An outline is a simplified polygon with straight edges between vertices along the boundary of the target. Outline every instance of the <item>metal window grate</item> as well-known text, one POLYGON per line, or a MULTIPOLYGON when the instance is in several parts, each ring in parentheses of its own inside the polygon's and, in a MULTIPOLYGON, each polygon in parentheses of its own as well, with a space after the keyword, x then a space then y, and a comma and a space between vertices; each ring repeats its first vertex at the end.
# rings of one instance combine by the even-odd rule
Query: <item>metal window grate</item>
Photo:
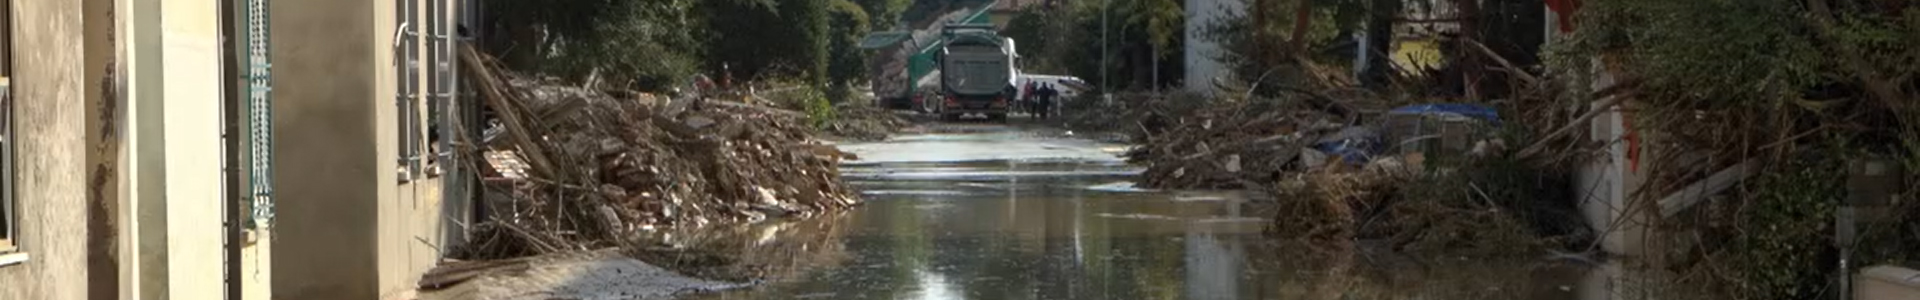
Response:
POLYGON ((398 178, 402 182, 409 182, 420 177, 422 161, 421 151, 420 108, 420 49, 418 41, 423 27, 419 19, 419 1, 405 0, 396 2, 398 26, 395 43, 398 82, 396 95, 397 115, 398 178))
POLYGON ((246 0, 239 11, 244 33, 239 44, 244 58, 241 67, 246 70, 244 92, 248 96, 242 109, 247 118, 246 122, 244 157, 247 175, 248 213, 253 220, 244 224, 249 228, 268 227, 274 217, 272 165, 273 167, 272 146, 271 65, 269 55, 267 0, 246 0))
MULTIPOLYGON (((0 58, 0 253, 9 252, 16 249, 17 243, 15 239, 18 229, 15 209, 14 184, 14 152, 15 137, 12 124, 13 118, 13 103, 10 66, 11 44, 0 38, 0 44, 6 49, 0 50, 0 56, 10 56, 6 58, 0 58)), ((0 37, 7 37, 3 33, 0 37)))
POLYGON ((17 236, 18 230, 15 207, 14 163, 15 137, 13 129, 13 96, 11 92, 12 64, 13 45, 11 41, 12 17, 11 1, 0 1, 0 253, 14 251, 18 245, 17 236))

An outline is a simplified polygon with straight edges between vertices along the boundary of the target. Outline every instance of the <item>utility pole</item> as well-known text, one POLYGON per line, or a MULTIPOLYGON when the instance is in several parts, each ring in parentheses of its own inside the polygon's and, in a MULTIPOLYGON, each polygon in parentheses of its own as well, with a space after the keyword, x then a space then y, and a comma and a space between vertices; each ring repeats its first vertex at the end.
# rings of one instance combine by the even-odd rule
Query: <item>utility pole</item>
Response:
POLYGON ((1108 18, 1111 8, 1110 4, 1111 0, 1102 0, 1102 9, 1101 62, 1101 90, 1103 94, 1108 94, 1111 90, 1109 84, 1108 67, 1109 69, 1109 53, 1108 42, 1109 38, 1108 27, 1108 18))

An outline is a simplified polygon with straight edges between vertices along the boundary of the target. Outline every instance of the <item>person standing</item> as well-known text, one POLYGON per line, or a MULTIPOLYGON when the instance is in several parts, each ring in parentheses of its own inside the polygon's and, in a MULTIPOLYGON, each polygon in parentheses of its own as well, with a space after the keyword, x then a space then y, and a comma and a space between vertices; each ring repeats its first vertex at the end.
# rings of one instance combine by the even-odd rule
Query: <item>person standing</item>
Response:
POLYGON ((1032 109, 1036 92, 1035 85, 1037 83, 1030 81, 1023 84, 1022 87, 1021 93, 1018 94, 1016 108, 1031 115, 1035 112, 1032 109))
POLYGON ((1045 119, 1051 115, 1052 115, 1052 108, 1054 108, 1054 97, 1061 90, 1057 90, 1052 83, 1044 83, 1041 86, 1041 99, 1037 105, 1036 103, 1033 109, 1041 115, 1041 119, 1045 119))

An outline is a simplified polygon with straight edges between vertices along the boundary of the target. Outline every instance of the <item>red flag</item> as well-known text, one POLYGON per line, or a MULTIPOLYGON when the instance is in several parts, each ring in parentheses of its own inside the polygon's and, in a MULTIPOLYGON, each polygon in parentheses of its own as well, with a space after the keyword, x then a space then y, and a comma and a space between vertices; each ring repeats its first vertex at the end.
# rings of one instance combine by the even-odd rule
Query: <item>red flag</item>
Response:
POLYGON ((1578 9, 1580 5, 1579 0, 1545 0, 1546 4, 1550 10, 1554 11, 1557 17, 1559 28, 1562 33, 1569 33, 1575 28, 1571 18, 1578 9))

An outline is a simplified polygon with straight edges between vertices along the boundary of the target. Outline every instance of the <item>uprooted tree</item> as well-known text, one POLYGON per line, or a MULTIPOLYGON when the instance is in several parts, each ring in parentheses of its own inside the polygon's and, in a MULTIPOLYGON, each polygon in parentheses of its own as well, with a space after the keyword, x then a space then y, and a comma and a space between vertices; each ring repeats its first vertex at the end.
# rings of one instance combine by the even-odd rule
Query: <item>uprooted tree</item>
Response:
MULTIPOLYGON (((1635 108, 1631 125, 1659 141, 1641 144, 1648 181, 1634 198, 1642 206, 1729 166, 1746 162, 1758 166, 1753 178, 1735 188, 1727 199, 1702 213, 1708 221, 1690 221, 1678 216, 1664 219, 1669 225, 1703 229, 1706 240, 1684 265, 1705 276, 1689 276, 1734 299, 1789 299, 1817 297, 1831 269, 1832 211, 1847 196, 1846 163, 1859 159, 1888 159, 1904 165, 1907 170, 1920 170, 1920 71, 1920 6, 1904 1, 1836 0, 1678 1, 1622 0, 1592 2, 1580 10, 1576 32, 1552 49, 1548 65, 1574 83, 1592 81, 1583 74, 1608 74, 1642 83, 1629 105, 1635 108)), ((1912 218, 1901 218, 1868 226, 1855 257, 1866 263, 1920 260, 1909 250, 1920 245, 1920 224, 1912 218)), ((1915 212, 1912 190, 1902 196, 1907 203, 1885 208, 1897 215, 1910 216, 1915 212)))

